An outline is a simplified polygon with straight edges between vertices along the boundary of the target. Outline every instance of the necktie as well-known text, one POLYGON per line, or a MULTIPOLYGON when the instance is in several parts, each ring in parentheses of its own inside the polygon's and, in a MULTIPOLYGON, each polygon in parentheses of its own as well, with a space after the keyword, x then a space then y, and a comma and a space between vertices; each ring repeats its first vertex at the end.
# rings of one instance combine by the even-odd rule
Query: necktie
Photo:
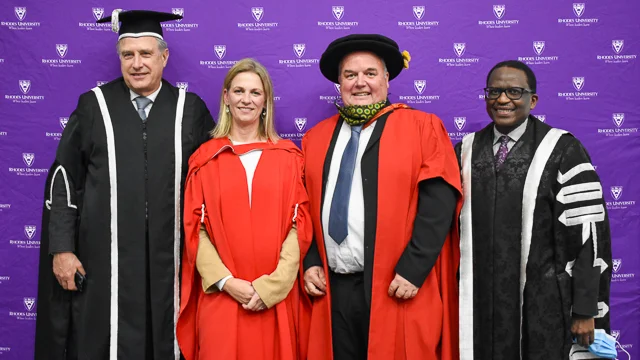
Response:
POLYGON ((507 145, 510 139, 508 136, 502 136, 499 138, 500 146, 495 156, 495 165, 497 171, 501 166, 502 166, 506 159, 509 150, 507 145))
POLYGON ((134 99, 136 103, 138 113, 143 122, 146 121, 147 117, 145 110, 146 107, 152 102, 149 98, 140 96, 134 99))
POLYGON ((348 215, 350 195, 352 182, 359 142, 360 133, 363 125, 355 125, 351 127, 351 136, 341 159, 340 168, 333 196, 330 210, 329 227, 329 234, 337 244, 341 244, 345 239, 348 233, 348 215))

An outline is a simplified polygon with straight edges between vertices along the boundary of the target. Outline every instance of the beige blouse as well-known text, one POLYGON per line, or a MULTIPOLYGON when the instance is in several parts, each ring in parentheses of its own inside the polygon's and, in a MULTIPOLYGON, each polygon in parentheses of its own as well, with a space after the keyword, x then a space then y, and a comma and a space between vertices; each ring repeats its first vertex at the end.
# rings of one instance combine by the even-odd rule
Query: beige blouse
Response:
MULTIPOLYGON (((291 290, 298 274, 300 262, 300 250, 297 235, 297 230, 294 225, 283 243, 278 264, 272 273, 263 275, 252 281, 252 285, 266 306, 270 308, 285 299, 291 290)), ((206 294, 214 293, 219 291, 215 285, 215 283, 232 274, 223 263, 215 247, 211 242, 208 233, 202 224, 199 234, 199 243, 196 258, 196 267, 202 279, 202 285, 203 289, 206 294)), ((250 281, 253 279, 245 279, 244 280, 250 281)))

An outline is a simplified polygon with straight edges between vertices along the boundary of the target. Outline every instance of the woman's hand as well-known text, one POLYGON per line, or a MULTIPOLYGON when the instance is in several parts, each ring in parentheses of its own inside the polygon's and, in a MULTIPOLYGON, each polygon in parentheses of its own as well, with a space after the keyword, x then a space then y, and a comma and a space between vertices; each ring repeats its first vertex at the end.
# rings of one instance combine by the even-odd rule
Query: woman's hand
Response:
POLYGON ((238 302, 244 306, 248 304, 256 293, 253 287, 250 282, 240 279, 232 278, 227 280, 222 289, 225 292, 238 302))
POLYGON ((262 300, 257 292, 255 292, 248 304, 244 305, 245 304, 242 305, 245 310, 257 311, 261 311, 266 309, 266 306, 262 300))

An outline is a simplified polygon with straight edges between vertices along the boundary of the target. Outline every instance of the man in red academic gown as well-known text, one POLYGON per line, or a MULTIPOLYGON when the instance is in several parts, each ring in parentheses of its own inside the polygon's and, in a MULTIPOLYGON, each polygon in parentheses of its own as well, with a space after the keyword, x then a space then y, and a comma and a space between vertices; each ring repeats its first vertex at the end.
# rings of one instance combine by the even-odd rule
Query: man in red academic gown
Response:
POLYGON ((452 144, 440 119, 434 115, 419 111, 402 104, 391 104, 387 99, 389 82, 408 66, 409 53, 400 51, 396 42, 384 36, 355 34, 338 39, 330 44, 320 60, 321 73, 332 82, 339 83, 344 106, 338 106, 338 114, 319 123, 306 134, 302 142, 305 159, 305 178, 314 230, 314 241, 304 261, 304 286, 312 301, 308 355, 308 360, 458 359, 458 303, 456 273, 459 261, 457 222, 461 202, 460 177, 452 144))

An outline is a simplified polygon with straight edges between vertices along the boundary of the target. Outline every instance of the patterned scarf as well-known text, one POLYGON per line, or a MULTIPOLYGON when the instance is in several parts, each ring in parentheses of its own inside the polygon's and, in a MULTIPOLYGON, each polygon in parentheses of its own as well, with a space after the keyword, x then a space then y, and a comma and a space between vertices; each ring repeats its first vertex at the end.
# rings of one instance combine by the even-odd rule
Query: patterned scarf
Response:
POLYGON ((340 106, 336 103, 334 103, 345 122, 351 126, 364 124, 368 121, 372 119, 378 112, 390 104, 388 100, 384 100, 377 103, 366 105, 360 105, 340 106))

